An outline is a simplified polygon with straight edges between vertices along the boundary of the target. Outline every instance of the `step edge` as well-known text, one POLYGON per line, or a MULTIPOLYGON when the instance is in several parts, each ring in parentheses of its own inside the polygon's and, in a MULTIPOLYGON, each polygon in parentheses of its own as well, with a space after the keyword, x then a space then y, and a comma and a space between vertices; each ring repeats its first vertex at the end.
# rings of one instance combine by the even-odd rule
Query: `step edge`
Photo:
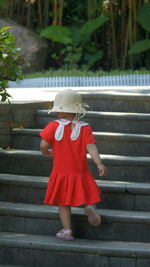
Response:
MULTIPOLYGON (((122 165, 124 163, 123 165, 127 166, 150 166, 150 158, 145 156, 126 156, 118 155, 104 154, 100 154, 103 161, 107 163, 105 164, 111 163, 111 165, 115 163, 117 165, 122 165)), ((50 161, 50 158, 45 158, 40 151, 36 150, 37 151, 33 150, 13 149, 7 149, 5 150, 0 150, 0 157, 6 157, 25 158, 37 158, 41 160, 48 161, 50 161)), ((92 160, 89 155, 87 157, 89 161, 93 161, 92 160)))
MULTIPOLYGON (((88 117, 94 117, 94 116, 99 118, 100 116, 105 118, 106 117, 110 118, 114 117, 116 119, 124 118, 127 119, 132 119, 130 120, 137 119, 142 120, 144 119, 149 120, 150 118, 150 113, 139 113, 123 112, 115 112, 99 111, 88 111, 88 113, 86 115, 85 120, 87 116, 88 117)), ((48 110, 36 110, 35 114, 38 115, 43 116, 47 115, 48 117, 52 117, 56 114, 53 112, 52 112, 48 114, 48 110)))
MULTIPOLYGON (((115 141, 117 142, 122 141, 127 142, 125 141, 140 142, 150 142, 150 135, 142 134, 134 134, 124 133, 120 133, 110 132, 112 133, 106 132, 100 132, 93 131, 93 134, 97 141, 98 140, 99 142, 99 139, 105 141, 115 141)), ((12 136, 32 136, 37 137, 40 139, 39 133, 43 130, 41 129, 25 129, 13 128, 11 132, 12 136)))
MULTIPOLYGON (((23 217, 37 218, 54 219, 59 219, 58 211, 58 207, 50 207, 45 205, 27 204, 18 203, 6 202, 1 201, 0 214, 3 215, 23 217)), ((145 225, 150 223, 150 212, 144 211, 127 211, 121 210, 117 211, 112 209, 97 209, 97 211, 102 217, 102 221, 108 223, 124 223, 141 224, 141 223, 145 225)), ((79 208, 72 208, 72 214, 74 218, 74 219, 81 220, 86 220, 86 217, 83 210, 79 208)))
MULTIPOLYGON (((150 183, 139 183, 129 182, 115 181, 95 180, 97 184, 100 188, 101 188, 102 192, 122 193, 123 194, 127 193, 129 194, 148 195, 150 194, 150 183)), ((18 175, 4 173, 0 173, 0 184, 8 185, 23 186, 37 188, 46 189, 49 177, 43 176, 20 175, 18 175)))
POLYGON ((29 235, 15 233, 5 232, 1 232, 0 239, 0 246, 8 247, 23 248, 27 248, 37 250, 37 249, 51 251, 66 252, 90 254, 110 256, 129 257, 133 258, 137 257, 142 258, 150 258, 150 245, 146 243, 127 242, 117 241, 103 241, 87 240, 77 239, 73 242, 68 242, 62 241, 58 242, 55 237, 50 237, 38 235, 29 235))
POLYGON ((118 93, 114 92, 110 93, 94 92, 81 92, 82 97, 85 101, 87 99, 94 100, 98 100, 98 99, 102 100, 123 101, 132 101, 139 102, 147 100, 149 103, 150 99, 150 94, 131 93, 127 92, 128 93, 118 93))

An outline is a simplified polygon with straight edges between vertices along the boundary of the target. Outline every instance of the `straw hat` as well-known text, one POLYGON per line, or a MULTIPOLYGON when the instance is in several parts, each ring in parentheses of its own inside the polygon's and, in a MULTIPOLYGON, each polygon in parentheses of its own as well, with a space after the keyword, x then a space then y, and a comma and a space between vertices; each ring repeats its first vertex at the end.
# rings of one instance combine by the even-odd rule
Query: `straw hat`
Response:
POLYGON ((70 113, 81 114, 80 118, 84 116, 85 115, 87 111, 86 108, 90 107, 86 104, 82 103, 82 98, 80 94, 75 91, 74 91, 71 89, 67 89, 59 92, 58 92, 55 98, 53 107, 51 110, 51 111, 56 112, 63 112, 70 113))

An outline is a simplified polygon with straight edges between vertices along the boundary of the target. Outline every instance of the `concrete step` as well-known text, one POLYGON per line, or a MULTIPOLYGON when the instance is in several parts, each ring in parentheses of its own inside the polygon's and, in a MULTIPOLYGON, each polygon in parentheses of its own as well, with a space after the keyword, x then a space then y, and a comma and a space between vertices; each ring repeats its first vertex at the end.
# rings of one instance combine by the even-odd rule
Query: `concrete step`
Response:
POLYGON ((12 265, 0 264, 0 267, 26 267, 26 265, 12 265))
POLYGON ((0 264, 0 267, 27 267, 24 265, 12 265, 0 264))
MULTIPOLYGON (((93 132, 95 138, 99 149, 104 154, 108 154, 138 156, 149 156, 150 146, 150 135, 136 134, 121 133, 103 132, 93 132)), ((39 132, 43 129, 25 129, 15 128, 13 129, 12 130, 12 143, 11 147, 15 148, 16 149, 39 150, 40 143, 41 137, 40 139, 39 132)))
MULTIPOLYGON (((10 149, 6 150, 0 150, 0 169, 2 173, 22 174, 27 175, 41 175, 48 176, 50 172, 52 165, 52 158, 45 158, 39 151, 21 150, 10 149)), ((134 157, 126 156, 110 155, 102 154, 101 157, 104 163, 107 167, 108 171, 107 170, 106 180, 132 181, 135 182, 149 182, 150 174, 150 157, 134 157)), ((95 177, 95 179, 99 179, 97 170, 95 165, 90 157, 88 157, 89 166, 92 172, 95 177)))
POLYGON ((107 92, 107 94, 105 88, 103 92, 82 92, 82 98, 84 103, 88 103, 90 107, 90 110, 94 110, 119 112, 133 112, 150 113, 150 94, 144 94, 128 92, 124 93, 115 92, 107 92))
MULTIPOLYGON (((86 115, 84 120, 88 122, 92 127, 93 131, 97 131, 123 133, 129 133, 146 134, 150 134, 150 114, 146 113, 133 113, 115 112, 111 112, 89 111, 86 115)), ((48 123, 56 118, 54 113, 48 113, 48 110, 37 110, 35 118, 37 128, 44 128, 48 123)))
MULTIPOLYGON (((150 212, 138 211, 130 211, 102 209, 97 210, 102 218, 102 224, 97 227, 91 227, 88 222, 83 210, 84 209, 78 208, 72 208, 72 225, 75 237, 82 238, 100 240, 105 240, 139 242, 150 242, 150 237, 149 233, 150 229, 150 212)), ((17 232, 22 233, 30 234, 53 235, 62 227, 60 221, 58 214, 58 208, 53 206, 39 205, 17 203, 5 202, 0 202, 0 227, 1 231, 17 232)))
MULTIPOLYGON (((112 209, 137 210, 146 211, 150 211, 150 183, 140 183, 124 182, 101 180, 96 180, 97 185, 101 188, 102 194, 102 201, 97 205, 99 208, 112 209)), ((43 204, 43 201, 48 181, 48 177, 40 176, 35 176, 27 175, 29 176, 1 173, 0 176, 0 201, 16 202, 40 204, 43 204)))
POLYGON ((65 267, 74 267, 78 266, 83 267, 87 266, 88 267, 105 267, 120 267, 118 266, 125 267, 142 267, 140 266, 148 267, 150 263, 150 244, 146 243, 136 242, 108 241, 104 241, 77 239, 73 242, 59 241, 54 237, 50 236, 34 235, 26 234, 22 234, 7 232, 0 232, 0 252, 6 263, 12 263, 16 262, 16 254, 17 256, 17 261, 28 266, 33 266, 38 267, 45 266, 58 267, 62 267, 62 262, 65 267))

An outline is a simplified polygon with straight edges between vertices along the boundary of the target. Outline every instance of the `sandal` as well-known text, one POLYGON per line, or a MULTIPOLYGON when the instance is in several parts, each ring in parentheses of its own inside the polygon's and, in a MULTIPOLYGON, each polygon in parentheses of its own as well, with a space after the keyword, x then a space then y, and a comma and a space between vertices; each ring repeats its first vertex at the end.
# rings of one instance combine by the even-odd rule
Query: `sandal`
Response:
POLYGON ((74 236, 73 238, 71 229, 66 229, 68 230, 61 229, 56 235, 57 238, 64 240, 70 241, 74 240, 74 236))
POLYGON ((97 214, 96 210, 93 206, 89 205, 90 206, 86 206, 85 209, 85 213, 88 217, 88 221, 90 225, 94 226, 98 226, 101 222, 101 218, 99 214, 97 214))

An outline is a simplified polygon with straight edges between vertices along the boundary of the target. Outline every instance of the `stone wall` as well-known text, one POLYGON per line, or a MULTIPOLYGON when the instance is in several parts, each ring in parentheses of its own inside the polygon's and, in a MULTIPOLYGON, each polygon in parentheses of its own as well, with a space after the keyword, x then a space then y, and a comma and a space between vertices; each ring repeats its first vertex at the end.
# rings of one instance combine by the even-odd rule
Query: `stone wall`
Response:
POLYGON ((11 129, 14 128, 35 128, 35 111, 38 109, 47 109, 51 107, 52 103, 48 102, 41 102, 39 103, 36 102, 32 103, 14 103, 8 104, 10 103, 4 103, 0 104, 0 148, 4 148, 11 147, 11 129))
POLYGON ((15 41, 17 47, 21 48, 20 53, 23 57, 24 58, 25 57, 27 61, 27 62, 31 63, 27 66, 22 66, 24 70, 25 71, 30 73, 33 72, 39 71, 45 69, 47 66, 49 55, 49 43, 44 39, 34 32, 12 20, 8 18, 0 18, 0 27, 3 27, 10 26, 10 30, 12 34, 15 38, 16 42, 15 41))

